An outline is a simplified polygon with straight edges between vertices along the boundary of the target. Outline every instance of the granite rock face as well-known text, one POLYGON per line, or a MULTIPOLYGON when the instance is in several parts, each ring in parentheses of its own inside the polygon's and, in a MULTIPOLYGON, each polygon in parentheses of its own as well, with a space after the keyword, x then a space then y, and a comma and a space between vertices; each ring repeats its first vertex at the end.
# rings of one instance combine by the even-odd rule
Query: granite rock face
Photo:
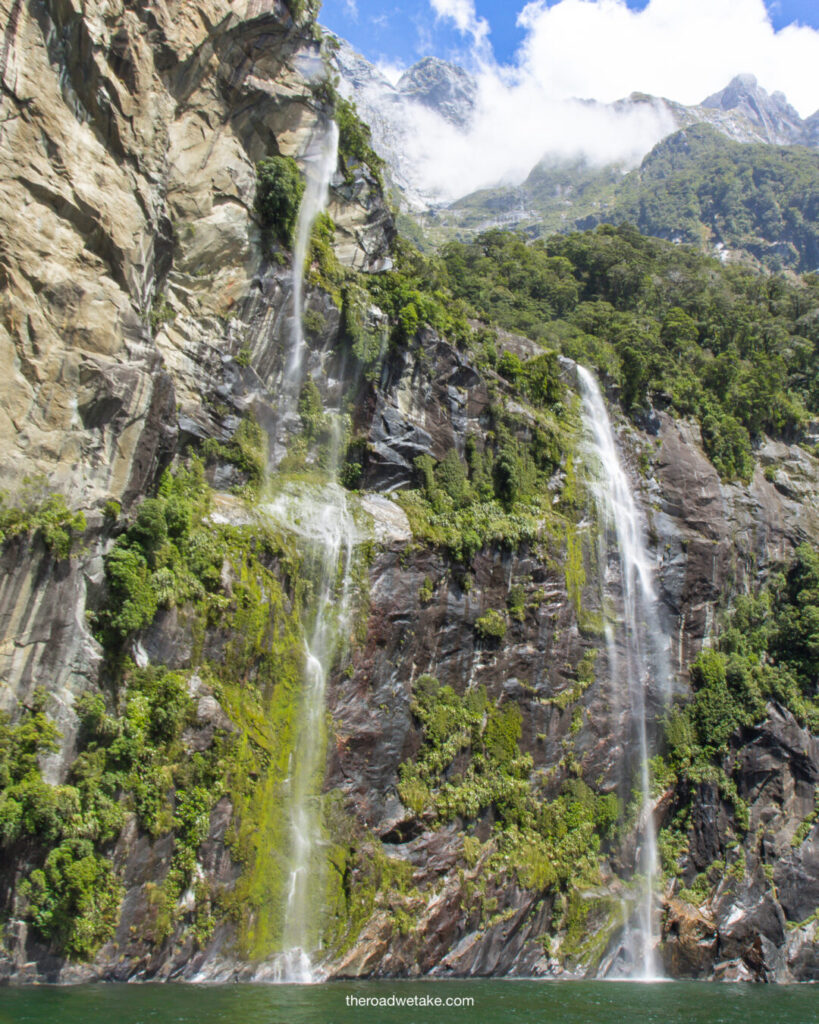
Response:
MULTIPOLYGON (((205 0, 201 3, 18 2, 3 3, 0 223, 2 276, 0 303, 0 440, 4 449, 0 487, 13 495, 25 477, 38 477, 99 523, 104 502, 118 499, 126 509, 149 491, 180 445, 193 438, 229 437, 248 408, 269 409, 289 327, 290 271, 265 262, 255 202, 255 162, 276 152, 301 159, 327 120, 312 88, 326 74, 311 29, 296 25, 282 0, 205 0)), ((84 626, 85 591, 100 582, 105 542, 96 530, 89 553, 68 569, 14 546, 4 551, 2 707, 27 696, 42 671, 55 671, 54 692, 78 693, 95 677, 99 655, 84 626)), ((383 256, 393 226, 379 189, 364 174, 349 184, 339 180, 331 202, 339 221, 339 259, 366 269, 383 256)))

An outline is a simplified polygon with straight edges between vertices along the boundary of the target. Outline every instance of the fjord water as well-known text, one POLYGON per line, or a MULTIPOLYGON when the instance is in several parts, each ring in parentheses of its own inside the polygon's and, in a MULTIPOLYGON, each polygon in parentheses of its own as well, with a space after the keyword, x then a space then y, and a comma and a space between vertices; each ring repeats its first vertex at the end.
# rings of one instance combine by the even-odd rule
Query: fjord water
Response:
POLYGON ((240 985, 208 987, 172 985, 86 986, 67 988, 4 989, 0 994, 0 1024, 163 1024, 810 1024, 819 1020, 819 1004, 814 986, 726 985, 682 982, 651 985, 633 983, 494 981, 331 983, 308 986, 262 986, 240 985), (442 1000, 441 1006, 349 1005, 351 999, 387 1000, 393 999, 442 1000), (452 1005, 463 999, 472 1001, 467 1005, 452 1005))
POLYGON ((615 610, 614 622, 606 622, 607 657, 613 705, 624 704, 630 732, 621 789, 625 793, 638 787, 642 803, 638 820, 637 907, 636 915, 624 906, 624 932, 621 944, 622 954, 603 967, 604 973, 619 974, 642 980, 654 980, 661 975, 655 951, 658 940, 658 909, 655 905, 656 887, 659 871, 649 768, 650 749, 649 690, 661 707, 668 700, 670 676, 645 528, 634 497, 631 483, 618 451, 614 432, 601 391, 593 374, 582 366, 576 367, 583 408, 583 421, 589 441, 589 475, 600 522, 600 560, 604 578, 604 598, 615 610), (607 569, 613 568, 619 594, 608 593, 607 569), (638 778, 632 777, 635 763, 638 778))

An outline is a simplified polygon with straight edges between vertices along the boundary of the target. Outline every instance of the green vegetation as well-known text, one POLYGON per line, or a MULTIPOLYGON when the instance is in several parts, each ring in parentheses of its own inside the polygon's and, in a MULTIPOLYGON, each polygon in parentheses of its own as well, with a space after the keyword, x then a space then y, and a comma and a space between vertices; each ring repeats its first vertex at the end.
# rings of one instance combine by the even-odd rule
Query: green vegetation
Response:
POLYGON ((39 689, 14 726, 7 715, 0 712, 0 848, 7 859, 21 848, 36 848, 39 853, 27 878, 20 887, 24 915, 42 939, 50 941, 72 959, 89 959, 114 932, 122 893, 109 860, 100 853, 99 847, 109 845, 123 821, 122 809, 111 799, 102 779, 90 780, 74 769, 68 785, 51 786, 42 779, 38 757, 58 750, 59 733, 45 715, 46 693, 39 689), (99 789, 94 782, 103 782, 99 789))
MULTIPOLYGON (((819 666, 819 552, 803 544, 783 572, 774 574, 757 594, 740 597, 725 622, 714 648, 703 651, 690 668, 694 698, 673 710, 666 725, 666 754, 653 760, 652 775, 660 786, 670 787, 687 796, 676 809, 674 820, 661 834, 659 843, 665 871, 674 874, 688 844, 687 833, 693 796, 699 782, 717 783, 721 797, 734 807, 734 829, 739 836, 748 830, 748 808, 738 795, 735 782, 725 770, 727 754, 742 745, 742 730, 762 722, 767 715, 766 704, 772 698, 790 710, 801 724, 815 734, 819 729, 819 700, 815 689, 819 666)), ((811 815, 793 840, 797 845, 807 834, 816 816, 811 815)))
POLYGON ((819 670, 819 552, 804 544, 796 552, 793 560, 784 573, 775 574, 757 595, 739 597, 714 648, 704 651, 690 668, 694 699, 673 715, 669 723, 669 762, 675 770, 699 769, 725 754, 739 729, 764 720, 767 700, 775 699, 790 710, 800 723, 815 733, 819 730, 819 706, 815 685, 819 670))
POLYGON ((489 609, 486 613, 478 618, 475 623, 475 631, 479 638, 485 641, 495 642, 499 642, 504 639, 507 629, 507 624, 505 616, 496 609, 489 609))
POLYGON ((689 243, 710 254, 718 243, 749 261, 757 261, 771 270, 813 271, 819 264, 819 237, 816 226, 816 198, 819 193, 819 158, 806 147, 783 147, 735 142, 708 125, 699 124, 676 133, 661 141, 634 171, 624 174, 622 166, 595 167, 583 161, 544 161, 534 168, 525 183, 513 190, 506 188, 481 190, 423 218, 424 237, 416 225, 412 225, 420 244, 439 243, 483 230, 503 211, 510 215, 527 210, 515 226, 529 236, 546 237, 554 233, 590 227, 600 223, 635 224, 643 234, 689 243))
POLYGON ((267 435, 252 414, 248 414, 240 423, 230 440, 224 444, 213 438, 206 440, 202 447, 202 453, 208 461, 222 461, 233 465, 245 476, 247 488, 253 493, 257 492, 263 481, 267 466, 267 435))
POLYGON ((45 697, 39 694, 15 725, 0 715, 0 844, 10 857, 25 854, 32 870, 19 891, 26 918, 41 937, 72 959, 88 960, 113 933, 123 892, 108 856, 129 814, 149 837, 173 836, 171 867, 161 884, 153 887, 146 939, 159 944, 182 922, 198 944, 205 941, 218 919, 233 918, 247 955, 265 955, 280 947, 286 878, 287 831, 285 781, 293 748, 303 666, 300 587, 296 562, 277 536, 267 530, 217 526, 209 522, 210 496, 201 463, 194 459, 190 466, 164 475, 156 497, 145 500, 105 561, 110 598, 95 623, 108 652, 112 683, 109 695, 88 692, 78 700, 79 749, 65 786, 47 786, 40 774, 37 756, 56 749, 57 732, 44 715, 45 697), (183 733, 196 725, 197 702, 189 690, 191 672, 174 672, 162 667, 137 668, 122 653, 123 640, 151 622, 158 607, 176 605, 196 642, 192 660, 198 686, 215 695, 238 728, 217 726, 207 747, 192 753, 183 733), (231 845, 245 871, 232 893, 213 891, 196 881, 198 850, 208 834, 212 809, 226 795, 234 808, 231 845), (182 912, 178 906, 181 895, 193 886, 196 908, 182 912), (215 626, 220 643, 205 645, 206 634, 215 626), (284 591, 281 580, 292 581, 292 593, 284 591))
POLYGON ((549 702, 563 711, 579 700, 595 680, 595 666, 598 653, 596 649, 589 649, 582 657, 575 671, 576 680, 572 686, 549 699, 549 702))
POLYGON ((278 535, 260 525, 252 529, 213 524, 209 519, 211 496, 200 461, 192 458, 188 467, 164 474, 155 497, 145 499, 105 560, 109 597, 94 623, 108 654, 109 692, 83 695, 76 707, 81 724, 77 755, 65 786, 46 786, 39 773, 37 754, 54 750, 58 734, 45 717, 41 696, 14 726, 0 719, 0 842, 17 857, 24 841, 32 870, 20 891, 28 921, 55 949, 75 959, 89 959, 112 934, 122 895, 121 884, 107 856, 130 814, 149 837, 173 836, 171 867, 161 884, 153 887, 146 939, 159 944, 181 923, 199 943, 204 942, 218 919, 233 918, 247 956, 266 955, 280 947, 287 875, 284 861, 288 843, 285 786, 295 734, 303 670, 302 581, 297 560, 278 535), (137 668, 124 654, 125 642, 152 621, 159 607, 174 607, 193 640, 190 671, 176 672, 161 667, 137 668), (209 831, 212 809, 226 795, 234 809, 229 841, 244 874, 229 894, 196 882, 198 850, 209 831), (197 701, 188 690, 193 673, 201 693, 213 694, 237 728, 222 719, 207 747, 192 754, 183 732, 196 726, 197 701), (180 911, 179 898, 192 886, 195 909, 180 911))
POLYGON ((261 161, 256 165, 257 183, 257 194, 256 203, 263 227, 270 231, 282 246, 287 247, 291 245, 305 184, 297 164, 293 157, 274 156, 261 161))
POLYGON ((168 323, 173 323, 176 317, 176 313, 169 303, 165 295, 158 295, 155 299, 149 315, 149 323, 151 328, 151 332, 154 336, 163 324, 168 323))
MULTIPOLYGON (((451 291, 487 320, 520 332, 595 368, 618 384, 624 410, 636 415, 651 401, 672 407, 678 415, 698 418, 706 450, 723 478, 749 479, 753 468, 752 441, 764 432, 776 436, 796 436, 807 419, 819 411, 817 340, 814 311, 819 307, 819 278, 809 274, 800 281, 760 275, 740 266, 724 266, 689 249, 639 235, 633 228, 603 226, 594 231, 527 243, 521 236, 494 230, 469 243, 450 243, 441 251, 441 277, 451 291)), ((519 379, 518 361, 507 354, 497 368, 509 380, 519 379)))
POLYGON ((95 618, 100 637, 105 646, 112 647, 152 621, 159 607, 181 606, 219 590, 223 550, 214 531, 202 523, 209 509, 210 495, 205 484, 202 463, 194 459, 190 469, 182 469, 175 475, 165 472, 156 498, 146 498, 139 507, 134 522, 119 538, 106 560, 106 573, 109 589, 109 601, 95 618))
POLYGON ((314 21, 318 15, 321 5, 321 0, 285 0, 286 5, 289 10, 294 21, 300 24, 314 21))
POLYGON ((13 537, 29 535, 39 538, 56 559, 68 559, 77 539, 86 529, 86 520, 82 511, 71 511, 63 496, 49 491, 43 477, 32 478, 25 478, 19 500, 12 502, 7 494, 0 492, 0 544, 13 537))
POLYGON ((532 779, 532 758, 520 751, 521 713, 516 703, 507 703, 499 707, 490 703, 484 689, 467 691, 462 697, 430 676, 422 676, 416 681, 412 709, 423 730, 423 745, 416 759, 405 763, 400 770, 399 793, 404 804, 416 815, 441 824, 458 819, 468 826, 492 809, 495 822, 490 855, 483 869, 488 876, 514 875, 522 886, 540 890, 562 890, 593 884, 598 878, 598 858, 606 841, 612 837, 620 813, 616 796, 595 794, 581 779, 568 780, 558 796, 549 800, 532 779))
POLYGON ((622 179, 612 209, 604 213, 600 219, 620 223, 634 223, 643 233, 703 246, 721 242, 731 249, 744 250, 774 271, 788 268, 799 271, 814 270, 819 264, 819 231, 816 224, 816 205, 819 194, 819 156, 805 147, 778 147, 761 144, 746 144, 730 140, 709 125, 695 125, 664 140, 648 155, 639 169, 622 179))
POLYGON ((354 179, 353 170, 354 166, 366 166, 379 187, 383 187, 383 172, 385 164, 372 148, 370 128, 358 116, 355 104, 336 95, 334 116, 339 128, 339 155, 342 161, 346 180, 350 184, 354 179))

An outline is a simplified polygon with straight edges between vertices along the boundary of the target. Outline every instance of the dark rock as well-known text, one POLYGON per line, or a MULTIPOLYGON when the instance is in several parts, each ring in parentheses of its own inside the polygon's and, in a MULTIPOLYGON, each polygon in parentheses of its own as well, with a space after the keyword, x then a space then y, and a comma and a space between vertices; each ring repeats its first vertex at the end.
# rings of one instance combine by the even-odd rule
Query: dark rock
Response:
POLYGON ((788 920, 794 922, 800 923, 808 919, 819 910, 819 827, 814 826, 810 836, 788 855, 776 863, 774 869, 774 881, 778 899, 788 920))
POLYGON ((663 923, 661 951, 666 972, 673 978, 706 978, 712 973, 714 957, 718 948, 717 931, 714 921, 700 911, 681 901, 673 899, 666 905, 663 923))

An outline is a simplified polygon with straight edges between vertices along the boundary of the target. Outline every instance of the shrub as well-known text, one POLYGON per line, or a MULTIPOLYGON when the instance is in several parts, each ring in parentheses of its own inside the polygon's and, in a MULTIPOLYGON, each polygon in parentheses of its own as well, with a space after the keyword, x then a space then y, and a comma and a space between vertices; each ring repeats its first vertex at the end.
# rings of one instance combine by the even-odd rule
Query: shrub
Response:
POLYGON ((303 385, 299 396, 298 411, 306 437, 311 440, 316 438, 321 431, 325 421, 321 395, 317 386, 312 377, 308 376, 303 385))
POLYGON ((376 181, 383 186, 383 171, 385 163, 374 151, 371 144, 371 130, 359 117, 354 103, 337 96, 335 96, 335 116, 339 129, 339 153, 344 163, 346 180, 349 184, 353 179, 352 168, 357 164, 366 166, 376 181))
POLYGON ((48 855, 43 868, 34 870, 29 879, 21 883, 21 893, 28 902, 28 917, 42 937, 54 941, 71 959, 90 960, 104 942, 112 936, 116 925, 123 889, 116 880, 111 863, 95 854, 91 843, 86 840, 70 840, 61 844, 48 855))
POLYGON ((0 493, 0 543, 11 537, 29 534, 40 537, 46 547, 60 560, 70 556, 76 537, 86 529, 86 519, 83 511, 71 511, 62 495, 48 492, 44 477, 25 478, 18 504, 8 504, 8 496, 0 493))
POLYGON ((497 370, 499 374, 508 380, 511 384, 517 384, 523 375, 523 365, 519 357, 514 353, 506 350, 501 356, 497 364, 497 370))
POLYGON ((510 615, 515 621, 522 622, 525 620, 526 612, 526 592, 524 586, 520 584, 514 584, 510 589, 507 599, 507 607, 510 615))
POLYGON ((490 609, 482 616, 477 619, 474 627, 477 634, 481 639, 489 641, 500 641, 505 637, 507 629, 506 620, 502 613, 494 609, 490 609))
POLYGON ((291 244, 305 185, 303 178, 296 162, 292 157, 276 156, 260 161, 256 166, 257 180, 257 193, 256 204, 264 227, 271 231, 279 242, 287 248, 291 244))
POLYGON ((105 504, 103 508, 103 514, 106 519, 115 522, 119 519, 122 510, 120 502, 114 499, 109 499, 105 504))

